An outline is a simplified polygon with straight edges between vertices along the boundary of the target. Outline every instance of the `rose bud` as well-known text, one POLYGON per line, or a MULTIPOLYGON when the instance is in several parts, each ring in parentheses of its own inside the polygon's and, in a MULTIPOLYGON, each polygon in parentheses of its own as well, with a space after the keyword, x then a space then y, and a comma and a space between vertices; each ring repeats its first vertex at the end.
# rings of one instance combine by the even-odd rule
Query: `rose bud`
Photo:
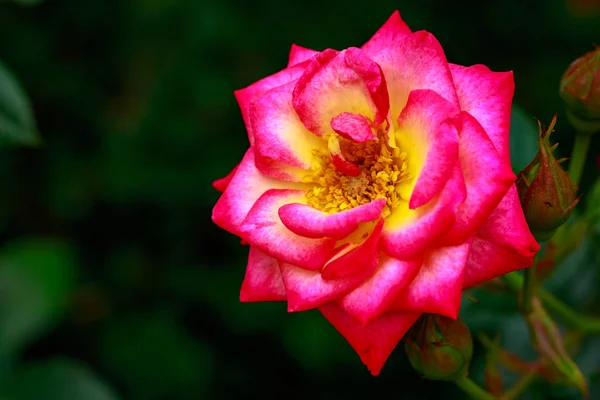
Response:
POLYGON ((587 384, 584 377, 577 365, 570 357, 565 349, 562 337, 554 322, 542 306, 538 298, 534 297, 532 300, 532 309, 526 318, 532 338, 535 349, 550 366, 552 368, 553 382, 575 387, 580 390, 583 395, 587 398, 588 394, 587 384))
POLYGON ((434 380, 444 380, 453 381, 465 377, 468 373, 468 367, 472 354, 472 339, 468 327, 459 319, 453 319, 434 314, 423 314, 417 322, 408 332, 405 338, 405 350, 411 365, 426 378, 434 380))
POLYGON ((562 77, 560 85, 560 95, 567 105, 570 122, 581 132, 590 134, 600 131, 600 47, 587 53, 573 62, 565 72, 562 77))
POLYGON ((561 160, 554 158, 553 151, 557 146, 551 146, 549 138, 557 121, 555 115, 550 125, 545 131, 538 121, 540 137, 538 142, 539 151, 533 161, 523 170, 519 174, 517 185, 519 196, 528 224, 535 238, 539 241, 546 241, 554 234, 557 229, 567 221, 572 210, 579 200, 575 195, 577 187, 573 185, 568 175, 560 165, 561 160))

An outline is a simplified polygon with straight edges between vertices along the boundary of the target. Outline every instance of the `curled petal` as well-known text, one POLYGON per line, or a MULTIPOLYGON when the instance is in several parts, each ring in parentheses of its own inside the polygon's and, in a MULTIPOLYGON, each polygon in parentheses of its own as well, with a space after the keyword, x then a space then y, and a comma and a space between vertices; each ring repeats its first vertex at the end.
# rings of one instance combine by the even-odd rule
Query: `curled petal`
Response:
MULTIPOLYGON (((269 167, 265 170, 260 167, 273 165, 272 161, 276 161, 275 165, 281 164, 305 170, 310 169, 313 158, 312 150, 325 147, 322 139, 317 137, 305 128, 291 105, 291 96, 295 83, 290 83, 272 89, 253 102, 250 109, 250 118, 254 135, 254 146, 257 165, 262 172, 270 175, 274 173, 269 167)), ((307 172, 298 171, 295 181, 299 181, 307 172)), ((293 171, 288 168, 285 172, 293 171)), ((281 179, 281 175, 275 177, 281 179)))
POLYGON ((370 140, 376 140, 377 137, 373 131, 370 120, 363 115, 344 112, 331 120, 331 126, 333 130, 341 136, 357 143, 363 143, 370 140))
POLYGON ((509 137, 511 106, 514 89, 513 72, 493 72, 483 65, 476 65, 468 67, 450 64, 450 69, 459 99, 461 110, 466 111, 478 121, 489 136, 503 160, 510 161, 509 137))
POLYGON ((340 144, 338 138, 332 135, 328 140, 328 150, 329 150, 332 162, 338 171, 346 175, 355 177, 360 175, 361 171, 359 167, 351 162, 346 160, 341 150, 340 144))
POLYGON ((379 30, 374 34, 370 40, 363 45, 361 49, 368 55, 371 56, 376 54, 390 47, 393 47, 398 40, 411 33, 410 29, 402 19, 400 13, 397 11, 394 12, 379 30))
POLYGON ((445 55, 441 46, 434 36, 424 31, 421 31, 405 35, 394 41, 375 54, 369 53, 370 57, 382 68, 387 81, 390 103, 390 112, 394 122, 406 104, 411 91, 418 89, 431 89, 458 108, 459 103, 454 84, 445 55))
POLYGON ((396 298, 395 305, 396 310, 438 314, 457 319, 459 311, 463 284, 463 274, 466 267, 472 240, 458 246, 438 248, 428 253, 417 275, 408 288, 396 298))
POLYGON ((335 240, 331 239, 313 239, 300 236, 287 229, 278 216, 278 209, 285 204, 301 201, 304 199, 304 192, 299 190, 285 190, 271 189, 262 194, 250 210, 239 228, 241 236, 246 242, 278 260, 288 262, 301 267, 313 270, 319 269, 326 261, 334 248, 335 240))
POLYGON ((444 240, 449 244, 457 244, 462 243, 469 237, 483 224, 505 195, 516 178, 512 172, 510 163, 501 158, 491 141, 479 123, 468 112, 461 112, 462 127, 459 138, 459 156, 467 190, 467 197, 464 203, 460 205, 455 224, 444 240))
POLYGON ((238 164, 223 178, 216 180, 212 184, 214 188, 220 192, 223 193, 231 181, 236 172, 239 165, 240 164, 238 164))
POLYGON ((325 280, 318 271, 312 271, 294 266, 287 263, 280 263, 280 269, 287 295, 288 307, 288 311, 292 312, 309 310, 334 300, 346 294, 355 288, 363 281, 367 278, 372 271, 365 270, 358 274, 351 275, 338 279, 333 279, 325 280))
POLYGON ((353 232, 358 228, 359 223, 373 221, 379 217, 386 203, 385 199, 377 199, 369 203, 347 210, 331 214, 316 209, 305 204, 295 203, 283 205, 279 210, 279 216, 284 225, 293 232, 299 235, 310 238, 319 238, 328 237, 340 240, 344 238, 353 232))
POLYGON ((458 134, 457 129, 452 120, 458 113, 459 109, 431 90, 416 90, 410 93, 407 104, 399 117, 395 136, 399 147, 408 154, 408 173, 416 178, 401 183, 403 193, 410 197, 409 208, 414 209, 427 203, 442 190, 456 165, 458 157, 458 134))
POLYGON ((280 181, 264 176, 256 167, 254 161, 254 149, 250 148, 237 168, 235 173, 226 189, 213 208, 212 219, 217 225, 230 232, 239 236, 239 227, 258 198, 267 190, 273 188, 297 188, 298 184, 280 181))
POLYGON ((288 62, 288 67, 301 63, 308 60, 318 53, 318 51, 313 50, 294 44, 292 44, 289 55, 288 62))
POLYGON ((249 253, 247 266, 244 280, 242 284, 240 295, 240 301, 245 302, 282 301, 286 301, 286 294, 277 260, 263 253, 251 245, 249 253))
POLYGON ((427 248, 431 247, 445 234, 450 230, 455 221, 458 207, 466 197, 466 190, 460 169, 457 165, 453 174, 438 197, 422 207, 412 210, 408 206, 407 202, 402 201, 397 208, 393 210, 391 215, 387 217, 380 241, 380 249, 393 257, 403 260, 409 260, 420 257, 427 248))
POLYGON ((355 318, 362 326, 367 326, 387 311, 388 311, 401 291, 406 288, 415 277, 422 262, 419 260, 414 260, 404 261, 393 258, 381 253, 379 256, 379 266, 372 276, 355 289, 343 297, 338 302, 343 311, 355 318))
POLYGON ((234 91, 235 97, 239 105, 246 128, 251 146, 254 142, 254 136, 250 119, 250 108, 253 101, 272 89, 285 84, 296 81, 301 77, 305 70, 308 63, 302 63, 289 67, 254 83, 245 88, 234 91))
POLYGON ((346 339, 359 356, 374 377, 379 374, 383 365, 396 346, 408 330, 416 321, 419 317, 420 313, 389 313, 385 314, 367 326, 362 326, 353 318, 347 314, 335 303, 328 303, 318 309, 325 317, 346 339))
POLYGON ((324 279, 329 280, 342 278, 357 273, 358 271, 367 270, 371 272, 378 266, 378 254, 377 245, 383 225, 383 219, 379 219, 369 234, 366 230, 364 239, 358 243, 349 242, 344 245, 337 251, 332 256, 321 269, 321 274, 324 279))
MULTIPOLYGON (((340 255, 335 255, 329 266, 325 265, 321 272, 305 270, 286 263, 280 263, 281 272, 287 293, 288 311, 301 311, 314 308, 340 297, 352 290, 372 274, 378 263, 376 245, 381 229, 381 220, 373 229, 363 243, 357 246, 352 246, 351 250, 340 255)), ((344 249, 352 245, 346 244, 344 249)))
POLYGON ((384 76, 378 65, 371 60, 358 48, 350 48, 340 52, 328 49, 318 54, 310 60, 305 73, 298 81, 293 94, 293 106, 305 126, 312 132, 321 136, 333 132, 330 124, 330 120, 344 112, 364 115, 368 118, 377 126, 385 120, 389 107, 389 103, 384 76))

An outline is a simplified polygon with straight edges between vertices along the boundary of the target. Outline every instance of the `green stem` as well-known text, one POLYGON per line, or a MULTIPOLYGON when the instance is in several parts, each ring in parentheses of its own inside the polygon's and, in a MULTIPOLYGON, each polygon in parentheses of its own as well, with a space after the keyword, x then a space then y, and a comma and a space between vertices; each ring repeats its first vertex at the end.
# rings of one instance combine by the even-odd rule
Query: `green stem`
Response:
POLYGON ((598 318, 584 315, 576 311, 555 297, 550 293, 546 291, 540 291, 540 298, 548 310, 549 311, 559 316, 564 322, 589 334, 600 334, 600 319, 598 318))
POLYGON ((532 298, 536 295, 536 268, 535 263, 524 271, 524 283, 522 293, 522 302, 521 306, 523 314, 527 314, 531 309, 532 298))
MULTIPOLYGON (((548 311, 560 317, 563 321, 571 326, 580 330, 585 333, 592 334, 600 334, 600 319, 593 317, 584 315, 573 309, 555 297, 550 293, 544 289, 540 288, 538 292, 539 297, 542 301, 548 311)), ((510 289, 516 292, 522 290, 524 283, 523 277, 518 273, 514 272, 503 276, 503 280, 510 289)))
POLYGON ((574 146, 572 152, 568 173, 569 177, 574 185, 578 186, 582 175, 588 150, 590 143, 592 135, 579 132, 575 135, 575 139, 574 146))
POLYGON ((502 276, 502 280, 503 280, 507 287, 515 292, 519 292, 522 288, 523 284, 523 277, 517 272, 513 272, 502 276))
POLYGON ((465 377, 464 377, 454 382, 458 387, 466 393, 472 398, 478 400, 494 400, 497 398, 492 395, 485 390, 470 379, 465 377))
POLYGON ((531 306, 532 298, 537 295, 538 289, 539 291, 537 279, 536 265, 541 257, 542 251, 538 251, 534 258, 534 261, 532 266, 524 270, 524 285, 522 291, 522 299, 521 308, 523 313, 526 314, 531 311, 531 306))
POLYGON ((519 398, 522 393, 534 379, 536 375, 536 371, 532 370, 524 374, 509 390, 505 392, 501 398, 503 400, 511 400, 519 398))

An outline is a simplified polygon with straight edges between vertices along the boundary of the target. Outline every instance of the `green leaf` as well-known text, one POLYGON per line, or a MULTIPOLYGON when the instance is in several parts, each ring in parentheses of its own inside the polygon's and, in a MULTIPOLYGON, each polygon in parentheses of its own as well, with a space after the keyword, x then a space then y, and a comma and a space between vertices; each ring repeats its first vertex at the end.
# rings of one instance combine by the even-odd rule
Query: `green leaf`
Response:
POLYGON ((168 311, 163 311, 144 316, 134 315, 125 318, 113 319, 101 331, 100 351, 101 361, 105 369, 122 381, 127 389, 128 397, 134 399, 156 400, 169 398, 176 399, 194 399, 203 398, 213 375, 213 355, 210 347, 203 342, 191 337, 168 311))
POLYGON ((53 326, 63 314, 72 288, 75 265, 74 258, 70 248, 64 242, 39 239, 29 239, 16 242, 6 245, 0 249, 0 354, 17 352, 25 345, 53 326))
POLYGON ((11 400, 114 400, 118 399, 113 390, 109 387, 82 363, 67 359, 54 359, 27 367, 16 374, 9 387, 6 394, 0 394, 2 399, 11 400))
MULTIPOLYGON (((173 268, 168 271, 165 281, 168 290, 179 297, 184 298, 188 301, 201 301, 220 313, 223 317, 224 322, 228 324, 233 331, 246 333, 261 332, 272 332, 281 331, 288 318, 285 302, 277 302, 242 303, 239 299, 240 286, 244 276, 244 268, 213 268, 209 266, 201 266, 190 268, 173 268)), ((236 264, 243 266, 245 261, 241 257, 236 264)))
POLYGON ((513 170, 517 173, 527 166, 533 159, 538 150, 537 140, 538 136, 538 129, 534 118, 517 105, 513 105, 511 112, 510 147, 511 159, 513 170))
POLYGON ((16 78, 1 61, 0 64, 0 145, 13 144, 17 143, 22 144, 33 145, 37 144, 39 140, 31 106, 26 95, 20 86, 16 78))

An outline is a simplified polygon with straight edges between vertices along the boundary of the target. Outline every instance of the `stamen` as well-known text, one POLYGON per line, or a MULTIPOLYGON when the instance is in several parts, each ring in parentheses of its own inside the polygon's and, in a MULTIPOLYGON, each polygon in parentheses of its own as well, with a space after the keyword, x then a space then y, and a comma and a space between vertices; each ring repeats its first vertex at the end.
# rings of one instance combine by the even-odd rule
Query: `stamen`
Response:
POLYGON ((380 130, 378 134, 378 140, 361 143, 356 143, 335 135, 328 137, 328 150, 314 150, 313 154, 315 158, 311 172, 303 178, 302 182, 314 184, 312 189, 307 192, 306 197, 308 204, 313 207, 329 213, 333 213, 353 208, 370 202, 378 198, 386 198, 386 207, 383 212, 385 217, 402 201, 397 187, 399 183, 412 178, 407 171, 407 154, 395 146, 395 141, 384 132, 380 130), (339 156, 337 162, 334 156, 339 156), (340 158, 344 164, 339 163, 340 158))

